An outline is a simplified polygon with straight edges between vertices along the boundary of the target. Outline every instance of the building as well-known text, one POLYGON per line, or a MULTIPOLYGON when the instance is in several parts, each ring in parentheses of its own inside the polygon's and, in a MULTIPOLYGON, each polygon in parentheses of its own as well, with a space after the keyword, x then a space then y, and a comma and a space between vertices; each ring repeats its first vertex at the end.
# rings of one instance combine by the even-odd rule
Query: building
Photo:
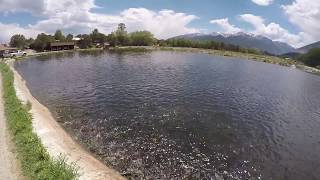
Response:
POLYGON ((105 42, 103 48, 105 49, 109 49, 111 46, 111 44, 107 42, 105 42))
POLYGON ((5 57, 3 55, 7 53, 9 53, 17 50, 17 48, 14 48, 10 47, 0 44, 0 57, 5 57))
POLYGON ((50 43, 50 50, 53 51, 69 50, 71 50, 75 48, 75 43, 73 42, 52 42, 54 43, 50 43))

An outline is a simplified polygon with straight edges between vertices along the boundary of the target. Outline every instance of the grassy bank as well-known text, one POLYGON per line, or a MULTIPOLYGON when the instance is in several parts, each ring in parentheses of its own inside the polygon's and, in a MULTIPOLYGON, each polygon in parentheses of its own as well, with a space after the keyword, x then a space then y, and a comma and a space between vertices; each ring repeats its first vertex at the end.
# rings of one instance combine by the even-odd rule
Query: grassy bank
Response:
POLYGON ((248 53, 230 51, 218 50, 209 49, 193 48, 189 48, 181 47, 183 48, 175 47, 160 47, 157 49, 167 51, 172 51, 191 52, 197 52, 206 53, 208 54, 220 56, 235 57, 247 59, 255 61, 265 62, 266 63, 277 64, 282 66, 301 65, 302 65, 302 63, 297 61, 288 59, 280 58, 275 56, 263 55, 248 53))
POLYGON ((50 180, 61 179, 67 180, 72 179, 76 179, 78 176, 77 169, 75 164, 71 165, 71 166, 66 163, 66 159, 62 156, 60 158, 56 159, 51 158, 45 148, 42 144, 38 136, 33 132, 32 123, 32 115, 28 112, 30 109, 30 104, 23 105, 17 97, 13 83, 14 79, 13 73, 10 69, 5 63, 1 62, 0 65, 0 70, 2 75, 3 83, 3 93, 5 109, 5 113, 7 120, 9 129, 14 142, 16 146, 18 158, 20 160, 21 164, 22 171, 25 176, 30 179, 37 179, 41 180, 46 179, 50 180))
POLYGON ((262 62, 284 66, 298 65, 302 66, 303 64, 300 62, 295 60, 280 58, 279 57, 260 54, 245 53, 241 52, 227 51, 222 50, 204 49, 198 48, 176 47, 166 47, 142 46, 138 47, 130 46, 121 46, 123 47, 110 48, 110 50, 108 51, 115 52, 146 52, 154 50, 168 51, 189 52, 199 52, 208 54, 213 55, 220 56, 233 57, 245 59, 262 62))

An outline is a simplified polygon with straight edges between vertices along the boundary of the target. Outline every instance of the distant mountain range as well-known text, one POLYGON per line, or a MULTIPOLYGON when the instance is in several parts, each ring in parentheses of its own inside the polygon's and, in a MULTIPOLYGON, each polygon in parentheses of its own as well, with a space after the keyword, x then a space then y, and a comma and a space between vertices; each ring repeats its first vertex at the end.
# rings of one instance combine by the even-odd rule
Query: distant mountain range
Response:
POLYGON ((178 36, 171 38, 172 39, 177 39, 202 40, 212 40, 220 42, 223 42, 227 44, 231 44, 238 45, 245 48, 255 48, 265 52, 267 52, 275 55, 279 55, 291 52, 296 52, 295 48, 287 44, 282 42, 274 41, 263 36, 244 33, 240 32, 241 33, 229 34, 215 33, 207 34, 199 33, 189 34, 178 36))
POLYGON ((306 53, 311 49, 316 48, 320 48, 320 41, 315 43, 314 43, 300 48, 296 50, 296 52, 300 53, 304 54, 302 53, 306 53))

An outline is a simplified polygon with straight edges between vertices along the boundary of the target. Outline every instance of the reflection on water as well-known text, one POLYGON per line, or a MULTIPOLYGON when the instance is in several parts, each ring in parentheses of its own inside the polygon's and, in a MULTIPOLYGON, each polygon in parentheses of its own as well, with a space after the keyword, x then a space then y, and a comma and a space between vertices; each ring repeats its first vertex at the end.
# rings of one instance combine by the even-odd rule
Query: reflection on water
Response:
POLYGON ((145 53, 109 53, 97 51, 59 54, 33 58, 29 60, 17 62, 15 66, 25 79, 34 96, 54 113, 58 121, 105 163, 112 166, 130 178, 142 179, 209 179, 223 177, 227 179, 319 179, 320 165, 320 86, 320 78, 300 71, 274 65, 231 58, 217 57, 198 53, 164 52, 160 51, 145 53))

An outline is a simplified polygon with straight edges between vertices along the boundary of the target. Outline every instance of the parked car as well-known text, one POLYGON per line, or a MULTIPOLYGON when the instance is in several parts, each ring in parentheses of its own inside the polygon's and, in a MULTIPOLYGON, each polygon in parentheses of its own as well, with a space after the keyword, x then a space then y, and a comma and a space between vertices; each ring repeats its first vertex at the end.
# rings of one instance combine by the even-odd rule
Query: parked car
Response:
POLYGON ((17 50, 13 51, 5 51, 2 55, 3 58, 7 58, 18 57, 26 56, 28 54, 25 52, 20 50, 17 50))
POLYGON ((18 57, 25 56, 28 54, 26 52, 19 50, 15 51, 10 53, 11 56, 9 57, 18 57))
POLYGON ((10 51, 4 51, 1 55, 2 58, 7 58, 11 57, 10 51))

